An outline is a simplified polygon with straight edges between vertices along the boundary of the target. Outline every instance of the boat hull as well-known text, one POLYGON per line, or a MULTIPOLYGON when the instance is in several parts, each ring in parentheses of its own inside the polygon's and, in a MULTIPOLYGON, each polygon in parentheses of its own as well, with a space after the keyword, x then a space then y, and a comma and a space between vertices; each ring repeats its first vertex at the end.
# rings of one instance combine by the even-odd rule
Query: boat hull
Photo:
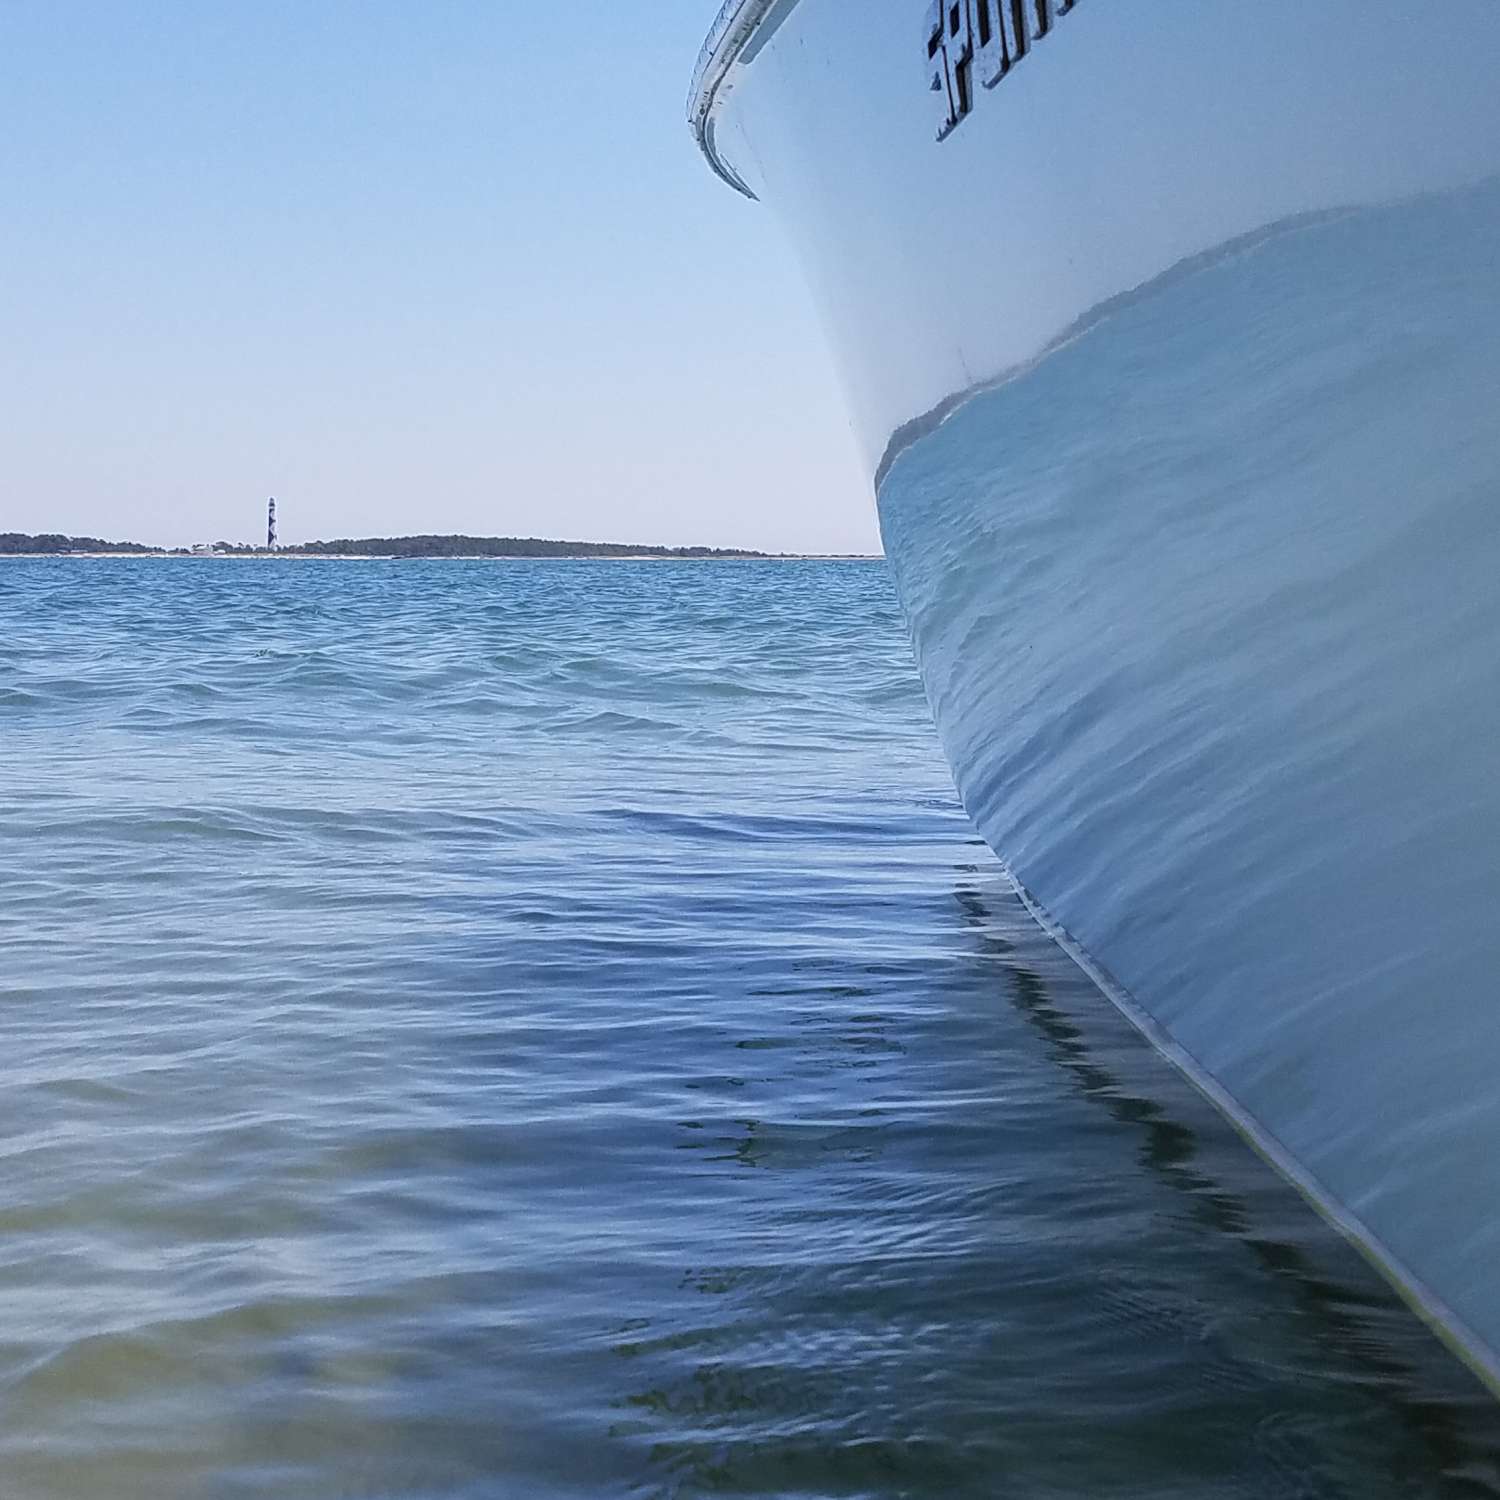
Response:
POLYGON ((756 45, 723 73, 710 113, 731 175, 780 209, 822 295, 877 487, 881 524, 934 714, 965 805, 1039 915, 1131 1015, 1492 1376, 1500 1341, 1500 923, 1500 185, 1500 113, 1487 78, 1500 49, 1500 6, 1461 0, 1436 14, 1390 0, 1219 7, 1080 0, 985 92, 974 61, 963 112, 910 80, 936 61, 920 56, 921 9, 895 0, 805 0, 770 10, 756 45))

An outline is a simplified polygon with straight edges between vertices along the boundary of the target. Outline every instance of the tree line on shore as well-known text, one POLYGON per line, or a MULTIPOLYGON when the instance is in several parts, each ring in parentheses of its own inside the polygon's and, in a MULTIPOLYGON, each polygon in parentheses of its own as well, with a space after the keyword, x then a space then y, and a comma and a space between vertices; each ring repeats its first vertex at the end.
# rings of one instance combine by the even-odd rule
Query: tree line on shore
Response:
POLYGON ((306 543, 285 550, 315 555, 406 557, 464 557, 567 558, 578 557, 745 558, 765 555, 744 550, 701 547, 639 546, 629 544, 561 541, 535 538, 481 537, 462 535, 420 535, 396 538, 339 539, 306 543))
POLYGON ((57 554, 75 552, 104 552, 151 553, 161 550, 134 542, 112 542, 93 537, 81 536, 72 537, 60 534, 29 534, 10 532, 0 532, 0 555, 28 553, 57 554))

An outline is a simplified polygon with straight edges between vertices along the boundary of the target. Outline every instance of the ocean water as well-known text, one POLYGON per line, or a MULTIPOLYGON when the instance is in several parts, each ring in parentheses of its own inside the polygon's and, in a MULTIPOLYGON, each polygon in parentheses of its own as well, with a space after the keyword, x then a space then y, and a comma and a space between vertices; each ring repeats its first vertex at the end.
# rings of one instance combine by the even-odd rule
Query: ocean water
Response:
POLYGON ((1500 1440, 1493 1403, 1382 1284, 1139 1039, 1025 914, 958 805, 920 687, 883 564, 300 563, 43 560, 0 565, 0 1492, 8 1500, 683 1496, 918 1497, 1444 1497, 1500 1494, 1500 1440))

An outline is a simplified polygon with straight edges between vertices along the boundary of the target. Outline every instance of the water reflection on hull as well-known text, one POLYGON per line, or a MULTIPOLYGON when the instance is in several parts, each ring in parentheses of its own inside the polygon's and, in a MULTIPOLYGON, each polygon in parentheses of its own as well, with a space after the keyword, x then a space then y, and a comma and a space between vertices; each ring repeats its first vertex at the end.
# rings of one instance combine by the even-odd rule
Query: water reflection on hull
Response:
POLYGON ((1496 1346, 1500 1320, 1489 1274, 1499 1251, 1499 1019, 1489 1001, 1500 952, 1492 911, 1500 802, 1489 756, 1500 735, 1494 663, 1500 636, 1500 525, 1492 490, 1500 468, 1500 306, 1492 293, 1500 188, 1478 190, 1293 228, 1141 295, 1030 371, 977 397, 894 461, 881 491, 882 519, 937 717, 969 810, 1048 921, 1187 1066, 1444 1321, 1481 1352, 1496 1346))

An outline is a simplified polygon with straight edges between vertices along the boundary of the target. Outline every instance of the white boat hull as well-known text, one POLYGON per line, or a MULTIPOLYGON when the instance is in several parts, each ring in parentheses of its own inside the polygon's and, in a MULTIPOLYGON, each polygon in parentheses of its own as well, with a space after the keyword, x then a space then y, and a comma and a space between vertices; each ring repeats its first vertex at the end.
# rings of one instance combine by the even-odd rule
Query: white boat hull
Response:
POLYGON ((1493 1377, 1500 1337, 1500 773, 1500 90, 1500 5, 1473 0, 1426 8, 1390 0, 1267 0, 1255 6, 1080 0, 988 91, 974 61, 963 112, 925 89, 922 10, 906 0, 803 0, 768 8, 747 46, 721 50, 699 103, 710 147, 730 176, 781 210, 824 300, 877 486, 881 523, 935 716, 966 807, 1040 915, 1152 1037, 1493 1377))

